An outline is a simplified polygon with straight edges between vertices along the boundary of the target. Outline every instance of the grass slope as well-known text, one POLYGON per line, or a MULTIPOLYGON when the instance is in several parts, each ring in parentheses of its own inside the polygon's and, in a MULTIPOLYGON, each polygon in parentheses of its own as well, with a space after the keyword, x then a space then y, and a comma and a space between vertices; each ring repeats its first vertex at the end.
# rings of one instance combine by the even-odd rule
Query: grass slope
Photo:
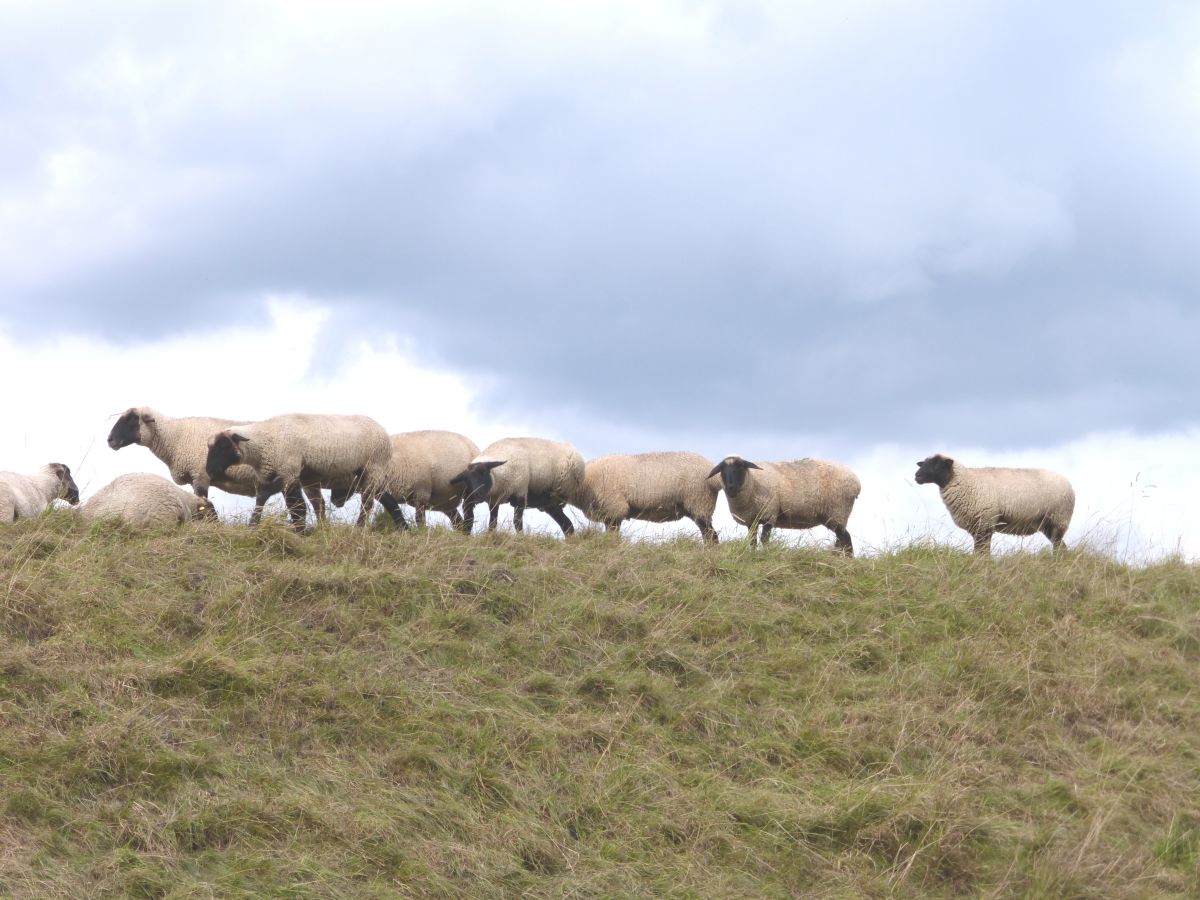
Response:
POLYGON ((928 548, 855 561, 815 552, 692 544, 620 545, 601 535, 566 542, 501 535, 362 533, 342 526, 301 539, 276 527, 196 527, 163 534, 85 525, 62 513, 0 531, 0 893, 16 896, 636 896, 1196 896, 1200 891, 1200 571, 1175 562, 1134 570, 1094 556, 1020 555, 986 561, 928 548))

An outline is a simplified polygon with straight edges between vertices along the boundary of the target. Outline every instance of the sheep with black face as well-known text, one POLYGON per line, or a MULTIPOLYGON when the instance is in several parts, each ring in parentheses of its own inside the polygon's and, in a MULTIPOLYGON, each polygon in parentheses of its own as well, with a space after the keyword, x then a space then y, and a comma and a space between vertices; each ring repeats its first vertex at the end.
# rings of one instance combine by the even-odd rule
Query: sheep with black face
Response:
POLYGON ((976 553, 990 553, 992 534, 997 533, 1025 536, 1040 532, 1048 538, 1055 549, 1061 548, 1074 511, 1075 495, 1070 482, 1061 474, 1045 469, 987 467, 968 468, 943 454, 935 454, 917 463, 916 484, 936 484, 953 522, 972 536, 976 553))
POLYGON ((576 504, 585 468, 583 457, 571 444, 539 438, 521 437, 501 439, 486 447, 450 484, 464 484, 464 516, 475 503, 487 502, 489 509, 489 531, 497 527, 499 506, 508 502, 514 507, 514 527, 519 532, 523 531, 523 513, 528 506, 548 513, 567 536, 574 533, 574 525, 563 510, 566 503, 576 504))
POLYGON ((49 463, 34 473, 26 474, 5 471, 0 473, 0 523, 11 523, 20 518, 35 518, 45 512, 54 500, 62 499, 73 505, 79 504, 79 491, 68 466, 60 463, 49 463))
POLYGON ((847 528, 848 520, 860 491, 860 482, 855 473, 841 463, 810 459, 793 461, 756 463, 735 455, 727 457, 713 468, 710 475, 720 475, 731 511, 736 521, 748 527, 750 543, 766 542, 775 527, 801 529, 824 526, 836 534, 835 548, 853 556, 853 543, 847 528))
MULTIPOLYGON (((238 420, 213 417, 173 417, 165 415, 149 407, 133 407, 121 414, 111 429, 106 443, 115 451, 134 444, 146 447, 169 468, 172 480, 178 485, 190 485, 197 496, 207 498, 210 485, 232 494, 255 497, 258 491, 254 470, 246 465, 234 465, 214 476, 209 475, 206 468, 209 438, 214 432, 241 424, 238 420)), ((320 487, 310 486, 305 491, 319 520, 324 517, 325 509, 320 487)), ((261 504, 257 504, 253 516, 255 520, 261 515, 261 504)))
POLYGON ((287 414, 219 431, 208 439, 206 470, 210 477, 216 477, 235 465, 246 465, 254 470, 257 506, 250 524, 259 522, 261 506, 274 493, 283 491, 292 525, 302 530, 306 514, 302 489, 308 486, 327 485, 334 489, 363 495, 358 523, 365 525, 379 495, 391 457, 391 444, 387 433, 379 423, 367 416, 287 414))

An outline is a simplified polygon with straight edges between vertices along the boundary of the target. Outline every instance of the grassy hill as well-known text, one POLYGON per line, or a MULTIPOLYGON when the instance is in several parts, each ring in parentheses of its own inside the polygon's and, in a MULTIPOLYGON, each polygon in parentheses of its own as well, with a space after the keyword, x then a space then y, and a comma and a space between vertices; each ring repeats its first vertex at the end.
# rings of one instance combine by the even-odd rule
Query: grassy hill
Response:
POLYGON ((84 525, 59 512, 0 533, 0 895, 49 896, 635 896, 1196 896, 1200 891, 1200 570, 1175 562, 1137 570, 1085 555, 1024 554, 989 560, 926 548, 855 561, 817 552, 692 544, 622 545, 600 535, 564 542, 504 535, 362 533, 342 526, 301 538, 274 527, 196 527, 163 534, 84 525))

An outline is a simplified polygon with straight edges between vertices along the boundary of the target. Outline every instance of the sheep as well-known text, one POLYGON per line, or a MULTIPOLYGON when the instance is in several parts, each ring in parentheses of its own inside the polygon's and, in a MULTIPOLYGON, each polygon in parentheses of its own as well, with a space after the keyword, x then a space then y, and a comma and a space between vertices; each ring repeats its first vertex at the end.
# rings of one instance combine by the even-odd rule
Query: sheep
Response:
POLYGON ((720 474, 732 515, 736 521, 748 527, 750 543, 766 543, 774 527, 806 529, 822 524, 836 535, 835 548, 848 555, 853 555, 853 543, 846 527, 855 502, 860 492, 860 479, 847 467, 837 462, 809 459, 757 464, 736 455, 727 457, 712 469, 710 476, 720 474))
POLYGON ((318 415, 293 413, 221 430, 209 437, 205 469, 211 479, 226 472, 231 465, 249 465, 255 472, 256 506, 250 524, 258 524, 264 501, 279 490, 284 493, 290 521, 297 530, 303 530, 305 515, 303 487, 323 484, 345 493, 362 492, 362 507, 357 523, 365 525, 380 491, 391 457, 391 444, 387 433, 379 423, 367 416, 318 415))
MULTIPOLYGON (((215 476, 210 476, 205 468, 209 438, 214 432, 241 424, 238 420, 209 417, 189 417, 177 418, 164 415, 148 407, 132 407, 120 415, 110 431, 107 442, 114 452, 134 443, 146 447, 169 468, 172 480, 178 485, 191 485, 196 495, 207 499, 210 485, 232 494, 255 497, 258 490, 253 469, 245 465, 236 465, 215 476)), ((309 486, 304 489, 311 502, 318 521, 324 519, 325 507, 319 486, 309 486)), ((262 510, 260 502, 252 515, 256 522, 262 510)))
POLYGON ((579 452, 571 444, 532 437, 504 438, 491 444, 472 460, 466 469, 451 479, 451 484, 464 484, 464 514, 477 503, 486 502, 489 507, 489 531, 497 528, 499 505, 510 502, 514 509, 514 526, 517 532, 523 532, 523 512, 529 505, 550 515, 566 535, 574 534, 574 526, 564 512, 564 504, 575 503, 584 474, 585 464, 579 452))
POLYGON ((1064 545, 1063 540, 1074 510, 1075 496, 1070 482, 1061 474, 1043 469, 986 467, 969 468, 942 454, 935 454, 917 463, 916 484, 936 484, 954 523, 973 537, 975 553, 990 554, 992 535, 997 533, 1025 536, 1040 532, 1048 538, 1056 551, 1064 545))
MULTIPOLYGON (((391 435, 392 456, 382 486, 384 493, 381 498, 397 523, 407 528, 399 503, 408 503, 415 507, 415 523, 422 528, 426 523, 426 511, 430 509, 447 515, 455 527, 467 533, 472 530, 474 522, 474 507, 469 505, 460 515, 459 506, 464 494, 462 483, 452 484, 451 479, 466 468, 479 453, 477 445, 467 437, 453 432, 428 430, 391 435), (396 503, 394 509, 386 498, 396 503)), ((344 492, 336 492, 331 498, 338 506, 344 499, 344 492)))
POLYGON ((158 475, 147 473, 134 473, 119 476, 87 500, 81 508, 81 514, 87 521, 122 520, 138 527, 165 527, 196 519, 217 519, 216 512, 211 502, 206 498, 180 488, 158 475))
POLYGON ((11 523, 20 518, 35 518, 43 513, 55 499, 63 499, 75 506, 79 501, 79 491, 68 466, 60 463, 49 463, 34 473, 26 474, 5 471, 0 473, 0 523, 11 523))
POLYGON ((717 543, 717 537, 712 521, 721 482, 710 477, 712 462, 699 454, 690 452, 654 452, 635 455, 608 455, 587 461, 578 504, 588 518, 603 522, 608 530, 619 534, 621 523, 628 518, 657 522, 668 522, 687 517, 695 523, 706 541, 717 543))

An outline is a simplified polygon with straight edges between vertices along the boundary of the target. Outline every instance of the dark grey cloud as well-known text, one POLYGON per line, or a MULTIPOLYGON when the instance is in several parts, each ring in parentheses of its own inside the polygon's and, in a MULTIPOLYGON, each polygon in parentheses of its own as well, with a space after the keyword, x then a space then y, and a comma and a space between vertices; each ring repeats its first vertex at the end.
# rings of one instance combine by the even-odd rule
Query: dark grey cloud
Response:
POLYGON ((1108 428, 1161 429, 1195 421, 1197 305, 1200 268, 1191 245, 1200 229, 1200 75, 1191 56, 1200 22, 1190 5, 994 4, 662 4, 614 11, 503 12, 485 5, 328 17, 314 25, 261 9, 248 23, 232 8, 191 23, 149 6, 116 21, 91 13, 39 57, 28 49, 51 31, 33 11, 7 41, 8 76, 0 111, 24 136, 0 144, 0 180, 13 198, 0 218, 9 251, 0 270, 0 316, 32 329, 48 307, 80 329, 135 340, 261 318, 264 292, 300 293, 338 310, 328 332, 332 361, 345 338, 391 330, 412 337, 429 361, 488 376, 499 411, 553 411, 609 429, 740 434, 804 435, 824 445, 907 439, 1021 446, 1108 428))

